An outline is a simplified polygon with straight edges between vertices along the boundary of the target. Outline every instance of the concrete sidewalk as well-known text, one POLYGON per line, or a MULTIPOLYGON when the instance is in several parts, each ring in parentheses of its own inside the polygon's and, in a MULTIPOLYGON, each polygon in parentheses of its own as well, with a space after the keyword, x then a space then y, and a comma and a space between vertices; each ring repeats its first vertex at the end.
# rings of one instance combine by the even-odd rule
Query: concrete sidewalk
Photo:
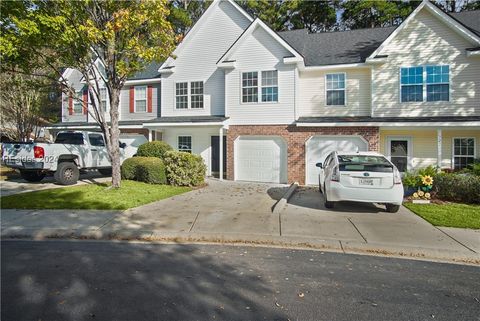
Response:
POLYGON ((323 208, 321 196, 314 189, 299 188, 285 207, 272 214, 272 207, 285 192, 289 186, 230 182, 221 182, 212 180, 207 187, 126 211, 56 210, 1 210, 2 238, 24 237, 29 238, 67 237, 105 239, 132 239, 189 242, 195 241, 245 243, 314 248, 351 253, 362 253, 412 257, 480 264, 480 230, 471 230, 435 227, 403 207, 398 214, 386 213, 383 208, 371 204, 341 203, 332 211, 323 208))

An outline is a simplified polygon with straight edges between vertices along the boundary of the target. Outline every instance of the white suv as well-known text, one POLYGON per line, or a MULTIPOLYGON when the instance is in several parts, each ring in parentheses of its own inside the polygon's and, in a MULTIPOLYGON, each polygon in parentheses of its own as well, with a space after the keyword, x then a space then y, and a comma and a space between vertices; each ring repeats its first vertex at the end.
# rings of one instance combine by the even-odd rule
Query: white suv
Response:
POLYGON ((326 208, 333 208, 336 201, 352 201, 376 203, 385 203, 387 212, 397 212, 402 204, 404 192, 400 173, 393 163, 392 163, 384 156, 375 152, 333 152, 328 155, 323 163, 317 163, 316 166, 320 168, 319 181, 319 189, 324 195, 326 208))

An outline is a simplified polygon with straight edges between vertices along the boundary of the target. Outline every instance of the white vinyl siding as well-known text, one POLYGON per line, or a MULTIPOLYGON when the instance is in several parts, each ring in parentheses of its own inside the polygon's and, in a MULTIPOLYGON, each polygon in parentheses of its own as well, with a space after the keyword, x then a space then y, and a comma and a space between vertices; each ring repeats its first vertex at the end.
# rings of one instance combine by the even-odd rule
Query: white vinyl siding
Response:
POLYGON ((474 46, 451 28, 434 16, 426 9, 422 9, 389 44, 379 54, 388 55, 386 62, 372 67, 373 91, 372 115, 378 117, 384 116, 389 117, 464 116, 480 116, 480 82, 478 81, 480 73, 480 60, 473 57, 467 57, 465 49, 474 46), (399 68, 403 66, 433 66, 435 65, 449 66, 449 101, 427 101, 427 99, 417 102, 402 103, 400 96, 400 85, 399 68))
POLYGON ((257 28, 236 50, 229 59, 235 60, 236 69, 225 70, 226 96, 226 115, 229 119, 231 125, 239 124, 289 124, 294 121, 295 103, 295 81, 296 75, 295 66, 283 64, 283 58, 292 54, 278 43, 274 38, 261 28, 257 28), (256 101, 253 93, 249 99, 253 102, 244 103, 243 99, 242 73, 255 72, 257 78, 256 101), (262 103, 262 88, 265 88, 265 99, 273 99, 262 103), (265 86, 262 85, 262 71, 273 73, 264 73, 265 86), (275 75, 272 71, 276 71, 277 85, 275 86, 275 75), (278 94, 276 98, 274 94, 276 90, 278 94), (266 89, 276 87, 278 89, 266 89))
POLYGON ((250 23, 250 21, 230 3, 225 1, 211 3, 212 9, 207 18, 201 17, 199 28, 192 29, 193 34, 189 33, 179 53, 174 62, 175 68, 174 73, 162 75, 162 116, 178 116, 225 115, 225 72, 217 67, 217 62, 250 23), (175 98, 175 83, 182 82, 189 82, 203 80, 203 108, 195 108, 177 109, 175 98))
POLYGON ((120 118, 121 121, 132 120, 146 120, 155 118, 159 117, 160 96, 161 96, 160 87, 160 83, 155 83, 148 86, 152 86, 152 112, 150 113, 146 111, 144 112, 138 112, 131 113, 129 108, 130 104, 130 86, 126 86, 121 90, 119 106, 120 118))
POLYGON ((371 93, 370 68, 352 68, 352 69, 325 71, 306 71, 300 72, 299 79, 299 83, 297 117, 343 116, 370 116, 371 93), (332 74, 335 73, 345 73, 345 105, 340 108, 333 108, 327 105, 326 98, 326 74, 332 74))

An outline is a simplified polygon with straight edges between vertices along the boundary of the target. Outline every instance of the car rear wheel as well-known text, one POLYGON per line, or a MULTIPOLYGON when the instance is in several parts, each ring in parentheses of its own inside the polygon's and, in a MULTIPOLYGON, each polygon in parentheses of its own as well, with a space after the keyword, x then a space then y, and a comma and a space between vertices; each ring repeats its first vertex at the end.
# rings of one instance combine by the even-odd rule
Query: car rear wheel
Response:
POLYGON ((63 163, 59 163, 57 169, 54 174, 54 177, 57 182, 62 185, 71 185, 76 184, 79 178, 79 170, 75 164, 71 162, 61 162, 63 163))
POLYGON ((21 177, 25 180, 31 182, 38 182, 42 180, 46 175, 44 172, 38 171, 31 171, 21 170, 20 173, 21 177))
POLYGON ((328 201, 327 196, 326 190, 325 188, 325 184, 323 189, 325 192, 323 193, 325 201, 324 200, 324 205, 327 209, 331 209, 334 208, 335 203, 331 201, 328 201))
POLYGON ((390 204, 386 204, 386 208, 387 212, 394 213, 398 212, 400 208, 400 205, 390 204))

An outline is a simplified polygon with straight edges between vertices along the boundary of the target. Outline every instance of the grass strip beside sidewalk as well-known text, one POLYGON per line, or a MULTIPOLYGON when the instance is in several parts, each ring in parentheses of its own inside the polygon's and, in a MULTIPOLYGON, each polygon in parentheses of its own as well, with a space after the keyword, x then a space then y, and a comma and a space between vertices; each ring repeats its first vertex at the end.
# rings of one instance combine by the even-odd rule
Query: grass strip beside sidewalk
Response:
POLYGON ((419 216, 436 226, 451 227, 476 229, 480 229, 480 205, 474 205, 454 203, 436 204, 422 204, 404 203, 403 205, 419 216))
POLYGON ((1 209, 13 208, 18 209, 89 209, 112 210, 124 210, 167 198, 190 191, 190 187, 180 187, 165 185, 156 185, 133 181, 123 180, 120 189, 108 189, 109 184, 89 184, 71 187, 59 188, 23 193, 1 197, 1 209))

